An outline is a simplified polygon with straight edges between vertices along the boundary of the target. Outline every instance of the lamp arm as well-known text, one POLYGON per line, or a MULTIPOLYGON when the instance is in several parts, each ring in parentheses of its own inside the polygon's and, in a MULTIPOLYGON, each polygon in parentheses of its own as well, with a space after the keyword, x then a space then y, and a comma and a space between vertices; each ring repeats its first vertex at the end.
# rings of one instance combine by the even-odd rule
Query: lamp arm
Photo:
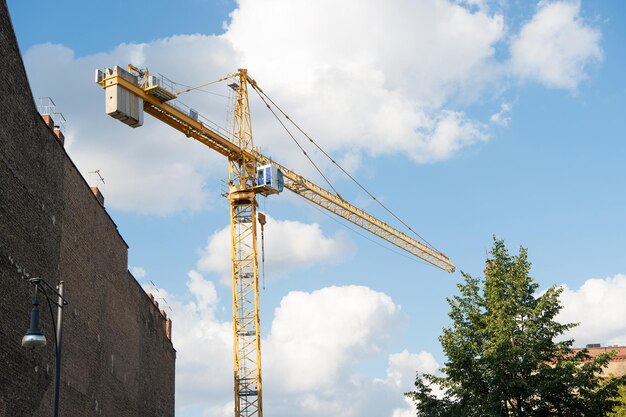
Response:
POLYGON ((56 323, 56 319, 54 315, 52 307, 52 303, 45 287, 41 286, 39 282, 35 284, 36 292, 38 287, 41 288, 42 291, 46 299, 49 309, 51 316, 54 333, 55 341, 55 355, 58 354, 58 343, 56 323))
POLYGON ((35 286, 40 287, 44 292, 50 303, 49 297, 44 287, 46 287, 56 295, 58 296, 62 303, 54 302, 57 306, 62 307, 68 305, 68 301, 53 287, 44 279, 39 277, 35 277, 28 280, 35 286))

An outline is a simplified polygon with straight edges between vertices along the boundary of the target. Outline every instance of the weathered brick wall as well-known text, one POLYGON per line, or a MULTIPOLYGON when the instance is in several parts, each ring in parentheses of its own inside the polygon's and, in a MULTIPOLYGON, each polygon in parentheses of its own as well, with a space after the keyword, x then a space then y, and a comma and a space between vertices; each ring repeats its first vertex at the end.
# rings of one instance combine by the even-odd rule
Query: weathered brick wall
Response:
POLYGON ((54 285, 60 280, 65 281, 65 294, 69 302, 64 315, 64 344, 61 379, 61 414, 68 416, 151 417, 174 415, 174 372, 175 352, 165 332, 165 319, 127 270, 127 247, 113 222, 93 194, 54 135, 37 113, 9 17, 5 0, 0 0, 0 152, 0 417, 50 416, 54 375, 53 330, 49 312, 42 308, 42 328, 49 342, 46 347, 30 350, 21 347, 21 338, 28 327, 33 287, 26 281, 28 277, 41 276, 54 285))

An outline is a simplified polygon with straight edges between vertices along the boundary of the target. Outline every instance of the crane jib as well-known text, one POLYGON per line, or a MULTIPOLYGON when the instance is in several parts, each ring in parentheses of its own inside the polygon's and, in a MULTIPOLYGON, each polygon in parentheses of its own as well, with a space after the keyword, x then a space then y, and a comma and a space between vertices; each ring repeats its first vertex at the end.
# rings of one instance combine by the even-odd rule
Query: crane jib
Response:
POLYGON ((332 193, 306 179, 258 152, 251 153, 242 149, 235 143, 187 114, 163 101, 159 96, 151 94, 136 83, 118 74, 112 75, 101 79, 99 83, 105 88, 115 86, 119 86, 143 100, 143 107, 145 111, 160 120, 231 159, 244 155, 248 158, 255 158, 260 165, 273 164, 277 166, 285 177, 284 187, 321 207, 326 209, 404 250, 409 253, 448 272, 455 272, 455 266, 446 256, 399 231, 365 212, 332 193))

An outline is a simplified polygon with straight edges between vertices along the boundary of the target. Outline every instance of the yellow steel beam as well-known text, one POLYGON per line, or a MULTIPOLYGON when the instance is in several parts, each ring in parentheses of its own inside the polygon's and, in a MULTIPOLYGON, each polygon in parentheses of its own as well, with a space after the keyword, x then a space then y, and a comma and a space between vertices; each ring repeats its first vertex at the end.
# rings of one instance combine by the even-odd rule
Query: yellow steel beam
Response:
MULTIPOLYGON (((437 267, 448 272, 454 272, 455 266, 448 257, 412 238, 344 200, 340 197, 320 187, 285 167, 272 161, 283 173, 285 180, 285 187, 306 199, 383 239, 437 267)), ((257 157, 261 164, 267 164, 271 161, 259 153, 257 157)))
POLYGON ((241 148, 235 143, 219 134, 175 107, 165 102, 161 102, 156 97, 151 95, 139 86, 129 81, 118 75, 115 75, 104 79, 101 83, 103 88, 111 87, 117 85, 121 86, 134 94, 143 100, 144 111, 174 128, 187 136, 195 139, 223 155, 229 158, 238 159, 242 153, 241 148))
POLYGON ((306 199, 326 209, 423 260, 447 272, 455 272, 455 266, 448 257, 405 234, 321 187, 258 152, 245 150, 213 130, 167 103, 163 103, 154 97, 148 94, 140 87, 118 76, 112 76, 101 81, 103 87, 119 84, 144 100, 144 110, 169 125, 206 145, 232 160, 256 160, 260 164, 274 163, 279 167, 285 177, 285 187, 306 199))
POLYGON ((232 271, 234 358, 235 417, 263 417, 260 334, 260 322, 256 209, 257 205, 254 189, 257 163, 253 153, 252 129, 248 102, 247 81, 247 70, 239 69, 239 84, 236 90, 236 97, 233 121, 233 132, 239 152, 229 158, 229 193, 231 221, 232 271))

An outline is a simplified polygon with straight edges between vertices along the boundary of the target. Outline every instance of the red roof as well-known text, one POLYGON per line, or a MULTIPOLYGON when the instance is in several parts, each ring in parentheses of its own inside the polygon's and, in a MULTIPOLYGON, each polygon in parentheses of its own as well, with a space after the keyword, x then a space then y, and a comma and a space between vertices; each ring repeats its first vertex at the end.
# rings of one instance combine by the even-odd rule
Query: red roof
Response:
MULTIPOLYGON (((591 357, 595 357, 600 354, 613 351, 617 352, 615 356, 611 358, 611 362, 617 362, 626 361, 626 346, 617 346, 615 347, 590 347, 586 348, 588 352, 591 357)), ((581 350, 581 348, 574 348, 575 352, 581 350)))

